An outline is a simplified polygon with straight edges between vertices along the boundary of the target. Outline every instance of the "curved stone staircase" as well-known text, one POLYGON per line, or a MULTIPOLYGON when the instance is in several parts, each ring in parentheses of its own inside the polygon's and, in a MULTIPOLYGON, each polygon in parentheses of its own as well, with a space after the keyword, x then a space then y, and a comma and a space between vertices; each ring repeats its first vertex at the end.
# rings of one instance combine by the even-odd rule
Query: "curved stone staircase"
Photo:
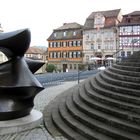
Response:
POLYGON ((44 113, 44 119, 45 125, 49 132, 54 136, 61 134, 67 138, 71 140, 140 140, 140 52, 138 52, 122 62, 114 65, 97 74, 97 75, 86 80, 80 84, 68 90, 57 97, 45 108, 44 113))

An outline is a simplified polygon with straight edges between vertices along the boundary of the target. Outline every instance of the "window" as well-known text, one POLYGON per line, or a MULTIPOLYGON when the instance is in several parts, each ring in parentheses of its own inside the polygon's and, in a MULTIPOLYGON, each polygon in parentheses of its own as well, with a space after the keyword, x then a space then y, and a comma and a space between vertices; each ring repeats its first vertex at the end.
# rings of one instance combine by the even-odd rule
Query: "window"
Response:
POLYGON ((101 49, 101 45, 99 43, 98 45, 98 49, 101 49))
POLYGON ((128 51, 127 54, 127 56, 130 56, 131 55, 131 51, 128 51))
POLYGON ((69 58, 72 58, 72 52, 69 52, 69 58))
POLYGON ((66 52, 63 52, 63 58, 66 58, 66 52))
POLYGON ((77 44, 77 46, 80 46, 81 45, 81 41, 78 41, 77 44))
POLYGON ((86 55, 86 61, 89 61, 89 57, 90 56, 86 55))
POLYGON ((125 55, 125 51, 121 51, 121 57, 124 57, 125 55))
POLYGON ((60 47, 60 42, 59 43, 58 41, 57 46, 60 47))
POLYGON ((91 46, 91 50, 94 50, 94 44, 92 42, 91 46))
POLYGON ((77 53, 77 57, 80 58, 81 56, 81 52, 79 50, 77 53))
POLYGON ((76 52, 73 52, 73 58, 76 58, 76 52))
POLYGON ((66 47, 66 42, 63 42, 63 46, 66 47))
POLYGON ((71 40, 69 43, 69 46, 72 46, 73 44, 73 42, 71 40))
POLYGON ((76 46, 76 41, 73 41, 73 46, 76 46))
POLYGON ((56 47, 56 42, 54 42, 53 46, 56 47))
POLYGON ((51 41, 49 44, 49 47, 52 47, 53 45, 53 43, 51 41))

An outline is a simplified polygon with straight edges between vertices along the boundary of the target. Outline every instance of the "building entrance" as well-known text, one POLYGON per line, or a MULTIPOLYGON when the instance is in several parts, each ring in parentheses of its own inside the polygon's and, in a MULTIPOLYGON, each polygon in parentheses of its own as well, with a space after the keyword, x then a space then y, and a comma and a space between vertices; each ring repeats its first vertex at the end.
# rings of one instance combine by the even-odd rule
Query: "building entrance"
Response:
POLYGON ((67 66, 67 64, 63 64, 63 72, 66 72, 67 66))

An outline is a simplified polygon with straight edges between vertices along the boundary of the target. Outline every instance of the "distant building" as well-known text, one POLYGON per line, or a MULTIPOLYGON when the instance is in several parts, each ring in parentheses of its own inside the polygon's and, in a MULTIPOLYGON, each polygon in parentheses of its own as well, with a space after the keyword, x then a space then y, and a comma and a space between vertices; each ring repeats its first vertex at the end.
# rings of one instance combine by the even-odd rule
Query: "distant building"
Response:
MULTIPOLYGON (((0 63, 2 63, 8 61, 8 59, 5 55, 4 53, 0 52, 0 63)), ((2 33, 4 31, 0 23, 0 33, 2 33)))
POLYGON ((83 37, 82 30, 83 26, 75 22, 71 23, 66 23, 62 26, 58 28, 53 30, 53 32, 47 40, 48 42, 48 63, 50 63, 56 65, 59 70, 64 72, 69 71, 77 70, 78 68, 78 64, 81 64, 82 62, 82 54, 83 46, 82 41, 83 43, 83 37))
POLYGON ((0 23, 0 32, 3 32, 3 29, 0 23))
POLYGON ((45 63, 44 66, 39 69, 36 73, 42 73, 46 72, 45 68, 46 69, 47 58, 46 60, 47 56, 47 52, 42 49, 40 49, 37 47, 29 47, 29 48, 25 54, 25 57, 28 58, 35 60, 39 60, 44 62, 45 63))
POLYGON ((119 51, 119 56, 122 57, 126 57, 130 55, 134 52, 140 50, 140 11, 134 11, 134 12, 124 15, 123 14, 123 19, 121 23, 119 25, 119 49, 122 51, 119 51))
POLYGON ((0 52, 0 63, 2 63, 8 61, 8 59, 5 55, 4 53, 0 52))
MULTIPOLYGON (((93 57, 99 57, 102 59, 104 59, 108 57, 115 57, 114 54, 115 54, 118 47, 118 34, 117 25, 121 22, 122 18, 121 10, 119 9, 114 10, 102 11, 92 12, 86 20, 84 25, 83 34, 83 51, 84 55, 83 62, 86 63, 93 57)), ((102 64, 105 62, 101 61, 98 61, 98 63, 102 64)))

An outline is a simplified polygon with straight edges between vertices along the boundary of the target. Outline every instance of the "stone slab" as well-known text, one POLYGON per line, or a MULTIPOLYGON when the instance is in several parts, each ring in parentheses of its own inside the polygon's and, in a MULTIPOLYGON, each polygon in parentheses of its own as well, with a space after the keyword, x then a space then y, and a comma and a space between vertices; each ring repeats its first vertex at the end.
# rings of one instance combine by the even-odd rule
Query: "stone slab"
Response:
POLYGON ((3 121, 0 121, 0 135, 3 135, 11 133, 16 133, 27 130, 32 129, 38 126, 42 123, 43 117, 42 113, 38 111, 33 109, 30 114, 24 117, 16 119, 3 121))

